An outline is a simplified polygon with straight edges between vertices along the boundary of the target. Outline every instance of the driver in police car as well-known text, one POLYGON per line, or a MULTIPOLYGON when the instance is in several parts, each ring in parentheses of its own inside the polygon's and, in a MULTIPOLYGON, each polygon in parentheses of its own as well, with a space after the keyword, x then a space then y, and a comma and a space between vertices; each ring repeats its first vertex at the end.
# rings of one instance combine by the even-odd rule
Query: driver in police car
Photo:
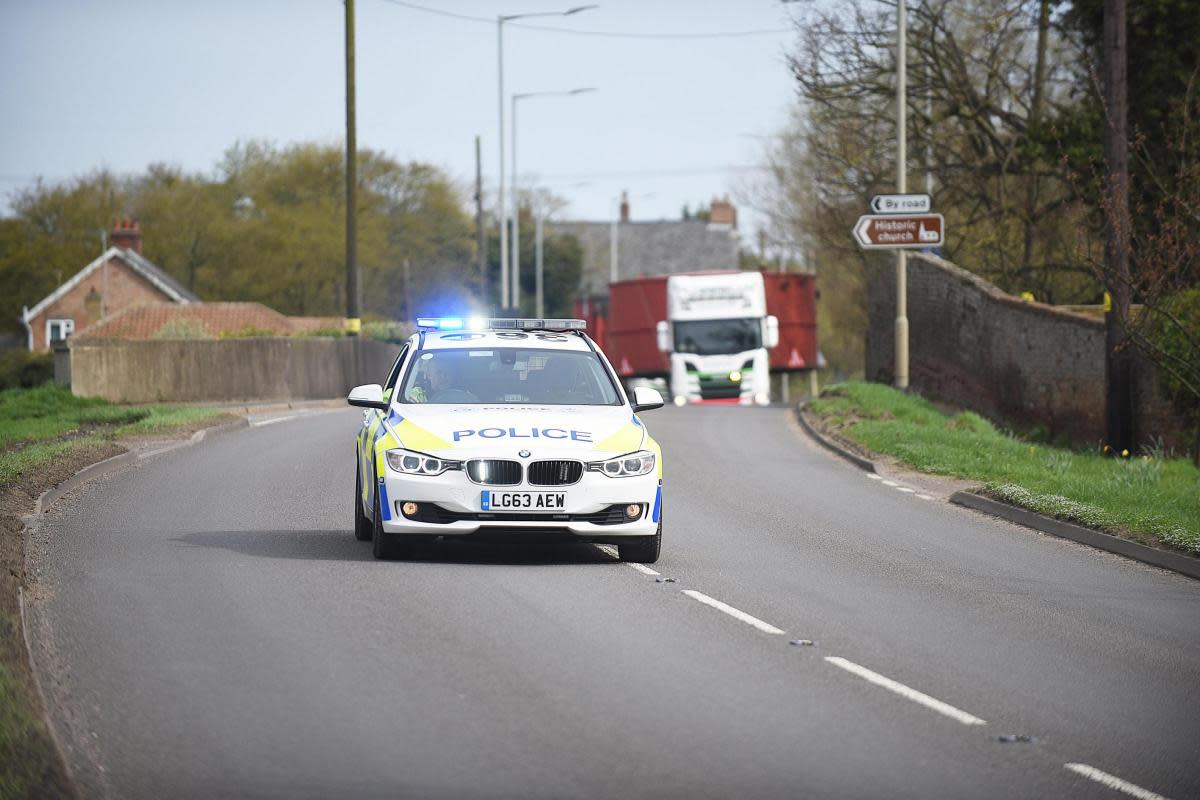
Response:
POLYGON ((453 378, 449 366, 442 360, 434 358, 426 363, 423 376, 428 386, 428 391, 420 385, 415 385, 406 392, 406 399, 411 402, 422 403, 429 402, 430 397, 453 388, 453 378))

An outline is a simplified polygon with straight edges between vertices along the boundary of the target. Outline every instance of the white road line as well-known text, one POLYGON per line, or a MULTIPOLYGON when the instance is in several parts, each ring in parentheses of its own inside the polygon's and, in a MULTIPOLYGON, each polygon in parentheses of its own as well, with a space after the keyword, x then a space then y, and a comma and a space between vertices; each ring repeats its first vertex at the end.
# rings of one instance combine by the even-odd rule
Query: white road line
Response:
POLYGON ((278 423, 299 417, 300 415, 297 414, 251 422, 251 426, 255 427, 259 427, 278 423))
POLYGON ((915 493, 915 490, 907 487, 897 486, 897 491, 908 493, 915 493))
POLYGON ((1167 800, 1163 796, 1128 782, 1091 766, 1079 763, 1066 763, 1064 767, 1070 770, 1110 788, 1143 800, 1167 800))
POLYGON ((892 481, 888 480, 882 480, 883 485, 891 487, 896 487, 899 485, 898 484, 892 481))
POLYGON ((943 702, 840 657, 825 657, 826 661, 866 680, 889 690, 966 725, 986 725, 985 721, 943 702))
POLYGON ((725 613, 768 634, 784 634, 784 631, 727 604, 694 590, 682 590, 684 594, 700 602, 725 613))
POLYGON ((867 477, 873 480, 882 480, 882 477, 876 474, 872 473, 867 473, 867 477))
MULTIPOLYGON (((660 573, 640 563, 629 562, 625 562, 626 565, 644 574, 651 576, 660 576, 660 573)), ((616 546, 602 544, 596 546, 604 552, 610 555, 615 559, 619 559, 619 552, 616 546)))
POLYGON ((931 500, 934 498, 933 497, 926 494, 918 494, 916 495, 919 499, 926 500, 931 500))

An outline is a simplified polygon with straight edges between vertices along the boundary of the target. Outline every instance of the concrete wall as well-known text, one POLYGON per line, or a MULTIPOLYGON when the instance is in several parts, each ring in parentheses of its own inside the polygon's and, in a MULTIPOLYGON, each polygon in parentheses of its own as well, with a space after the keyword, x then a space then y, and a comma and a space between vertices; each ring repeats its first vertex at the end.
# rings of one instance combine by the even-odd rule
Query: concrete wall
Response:
MULTIPOLYGON (((1051 437, 1063 437, 1079 445, 1097 445, 1103 440, 1105 404, 1104 325, 1100 318, 1016 298, 941 258, 911 253, 908 264, 908 310, 910 330, 910 385, 920 393, 978 411, 991 418, 1023 427, 1042 426, 1051 437)), ((895 273, 891 264, 868 267, 868 326, 865 370, 867 379, 891 384, 894 376, 895 273)), ((1159 437, 1182 453, 1188 445, 1183 427, 1159 393, 1153 365, 1140 358, 1135 363, 1135 433, 1140 443, 1148 443, 1159 437)))
POLYGON ((72 392, 78 396, 100 396, 116 402, 210 402, 342 398, 355 384, 383 382, 401 346, 377 341, 334 338, 263 338, 215 340, 71 341, 71 368, 72 392))

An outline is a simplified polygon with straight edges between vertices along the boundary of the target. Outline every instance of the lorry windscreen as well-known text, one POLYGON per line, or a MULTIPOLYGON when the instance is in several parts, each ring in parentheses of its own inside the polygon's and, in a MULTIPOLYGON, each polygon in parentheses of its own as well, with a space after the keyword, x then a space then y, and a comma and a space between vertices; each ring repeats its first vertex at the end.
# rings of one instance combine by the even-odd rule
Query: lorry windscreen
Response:
POLYGON ((674 322, 674 348, 676 352, 703 355, 733 354, 755 349, 761 347, 761 332, 762 320, 757 318, 725 319, 681 321, 674 322))

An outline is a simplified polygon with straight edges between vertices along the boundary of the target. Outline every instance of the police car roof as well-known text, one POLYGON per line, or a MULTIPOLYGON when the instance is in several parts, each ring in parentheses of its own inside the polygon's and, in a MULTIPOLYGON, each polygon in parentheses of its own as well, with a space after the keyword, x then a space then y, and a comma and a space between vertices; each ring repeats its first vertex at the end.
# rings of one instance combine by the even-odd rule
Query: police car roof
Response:
POLYGON ((532 348, 565 351, 589 351, 590 347, 583 337, 572 332, 538 331, 482 330, 484 331, 428 331, 424 333, 423 350, 471 348, 532 348))

